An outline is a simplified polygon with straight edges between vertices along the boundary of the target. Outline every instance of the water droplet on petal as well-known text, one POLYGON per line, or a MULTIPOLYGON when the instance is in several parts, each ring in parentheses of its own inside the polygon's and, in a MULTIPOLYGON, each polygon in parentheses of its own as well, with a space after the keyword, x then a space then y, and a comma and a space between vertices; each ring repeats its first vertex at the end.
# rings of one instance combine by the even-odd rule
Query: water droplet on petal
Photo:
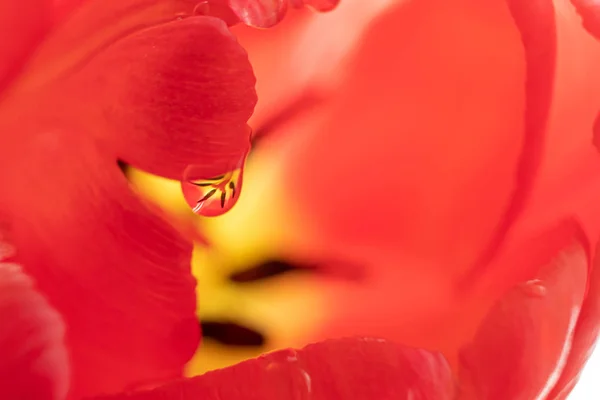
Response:
POLYGON ((234 169, 218 176, 206 177, 202 175, 204 168, 197 165, 190 165, 185 169, 183 179, 181 183, 183 195, 186 201, 195 213, 202 216, 211 217, 222 215, 231 209, 236 203, 241 193, 243 182, 244 167, 246 156, 244 156, 234 169))
POLYGON ((523 288, 527 294, 533 297, 543 297, 545 296, 547 292, 547 288, 544 286, 542 281, 538 279, 532 279, 534 280, 527 281, 523 286, 523 288))
POLYGON ((292 349, 285 349, 271 355, 271 362, 266 366, 266 371, 272 374, 272 380, 274 383, 272 387, 274 398, 291 398, 292 393, 295 400, 307 400, 311 398, 312 386, 312 380, 310 374, 304 368, 304 363, 299 359, 297 350, 292 349))

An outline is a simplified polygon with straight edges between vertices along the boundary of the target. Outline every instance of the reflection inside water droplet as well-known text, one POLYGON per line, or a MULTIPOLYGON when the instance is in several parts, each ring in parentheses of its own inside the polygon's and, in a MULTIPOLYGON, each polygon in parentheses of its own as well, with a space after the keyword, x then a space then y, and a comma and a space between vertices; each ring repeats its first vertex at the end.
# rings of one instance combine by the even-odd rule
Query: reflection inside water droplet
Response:
POLYGON ((547 294, 547 289, 544 285, 542 281, 538 279, 535 279, 528 281, 524 284, 523 288, 526 292, 528 294, 531 296, 536 297, 543 297, 547 294))
POLYGON ((196 165, 191 165, 186 168, 184 172, 184 177, 181 183, 184 197, 188 204, 196 214, 208 217, 219 216, 230 210, 236 203, 241 193, 243 181, 244 166, 246 157, 245 155, 234 169, 218 176, 208 177, 203 177, 203 167, 196 165))

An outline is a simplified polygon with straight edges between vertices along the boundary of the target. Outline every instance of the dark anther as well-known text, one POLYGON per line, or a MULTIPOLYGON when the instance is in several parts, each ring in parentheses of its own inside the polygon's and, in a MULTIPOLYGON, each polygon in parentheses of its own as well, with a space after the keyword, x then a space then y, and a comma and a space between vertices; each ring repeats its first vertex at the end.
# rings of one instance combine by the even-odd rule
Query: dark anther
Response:
POLYGON ((277 260, 273 260, 258 265, 250 269, 238 272, 230 276, 231 281, 242 283, 245 282, 250 282, 265 279, 286 273, 292 271, 301 271, 305 268, 299 268, 286 262, 277 260))
POLYGON ((235 197, 236 190, 235 189, 235 185, 233 181, 230 181, 229 183, 229 187, 232 191, 232 198, 235 197))
POLYGON ((240 325, 234 323, 224 322, 200 321, 200 325, 203 338, 210 338, 224 345, 252 347, 257 347, 265 345, 265 337, 260 333, 240 325))
POLYGON ((201 187, 205 187, 213 185, 215 183, 199 183, 191 182, 193 185, 201 187))
POLYGON ((198 200, 198 203, 202 202, 208 199, 213 196, 216 192, 216 189, 212 189, 212 190, 208 192, 205 196, 198 200))
POLYGON ((211 181, 217 181, 222 179, 226 176, 224 175, 220 175, 218 176, 206 179, 204 180, 211 181))
POLYGON ((224 208, 225 206, 226 197, 226 193, 224 190, 221 194, 220 202, 221 204, 221 208, 224 208))
POLYGON ((121 160, 117 160, 117 164, 121 171, 127 176, 129 168, 127 164, 123 161, 121 160))

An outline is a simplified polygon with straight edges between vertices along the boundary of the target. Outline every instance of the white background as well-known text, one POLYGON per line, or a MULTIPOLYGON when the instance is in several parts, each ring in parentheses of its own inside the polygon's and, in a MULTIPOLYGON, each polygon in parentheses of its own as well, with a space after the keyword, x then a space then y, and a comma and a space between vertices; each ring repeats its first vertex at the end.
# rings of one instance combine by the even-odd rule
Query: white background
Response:
POLYGON ((583 371, 579 382, 567 400, 600 400, 600 350, 597 345, 594 351, 583 371))

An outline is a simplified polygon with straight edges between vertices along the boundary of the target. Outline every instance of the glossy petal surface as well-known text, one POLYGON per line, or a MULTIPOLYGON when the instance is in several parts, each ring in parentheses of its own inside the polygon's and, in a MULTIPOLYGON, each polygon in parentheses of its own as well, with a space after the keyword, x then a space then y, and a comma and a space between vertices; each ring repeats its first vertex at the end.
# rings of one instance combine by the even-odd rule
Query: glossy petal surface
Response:
POLYGON ((403 347, 378 339, 339 339, 310 345, 301 350, 282 350, 220 370, 215 371, 187 380, 173 383, 149 392, 135 394, 107 397, 112 400, 128 399, 135 400, 179 400, 194 399, 217 400, 271 400, 293 399, 336 400, 350 399, 359 400, 386 399, 445 400, 452 399, 453 384, 448 365, 441 355, 422 350, 403 347))
POLYGON ((71 356, 73 376, 71 396, 76 399, 84 395, 115 392, 130 387, 178 377, 185 363, 193 353, 198 341, 198 327, 194 317, 195 303, 195 282, 189 271, 190 245, 172 228, 134 194, 115 162, 102 146, 91 144, 86 135, 57 129, 32 136, 27 141, 19 137, 11 147, 13 154, 3 154, 0 182, 11 189, 0 197, 0 210, 10 210, 10 214, 0 214, 1 219, 8 224, 9 239, 17 250, 17 260, 36 281, 40 290, 61 314, 67 327, 66 340, 71 356))
POLYGON ((156 2, 141 0, 122 2, 110 0, 106 2, 92 0, 76 10, 64 25, 48 38, 17 87, 11 107, 32 107, 32 97, 36 98, 35 104, 46 119, 66 118, 70 124, 76 122, 86 127, 92 135, 114 148, 116 157, 150 172, 180 180, 187 164, 205 165, 208 175, 216 175, 229 170, 248 150, 249 129, 246 123, 255 105, 254 78, 246 54, 222 21, 215 18, 201 16, 191 17, 195 3, 187 0, 156 2), (179 140, 170 140, 176 134, 179 140))
POLYGON ((550 398, 565 398, 573 388, 575 384, 583 366, 589 357, 597 340, 600 329, 600 265, 600 244, 595 251, 596 256, 593 264, 586 295, 575 330, 571 346, 571 350, 562 374, 554 389, 550 398))
MULTIPOLYGON (((571 242, 558 248, 554 246, 530 247, 531 253, 522 255, 513 261, 517 266, 527 259, 529 265, 521 266, 530 269, 541 266, 537 272, 507 292, 491 309, 481 325, 471 343, 462 350, 460 360, 461 399, 545 399, 559 378, 567 361, 586 289, 588 267, 587 245, 576 236, 571 236, 571 242), (542 264, 552 255, 553 259, 547 265, 542 264)), ((542 243, 555 245, 555 241, 542 243)))
POLYGON ((32 280, 24 273, 19 265, 2 261, 2 254, 0 254, 0 374, 0 392, 3 398, 12 399, 61 400, 65 398, 69 382, 69 374, 67 350, 64 345, 64 325, 60 316, 48 303, 44 297, 35 290, 32 280))
POLYGON ((597 172, 600 168, 600 159, 592 141, 594 125, 600 105, 600 74, 595 73, 600 69, 600 42, 596 40, 582 27, 580 19, 570 1, 556 1, 557 49, 557 61, 551 111, 548 123, 543 154, 537 177, 523 219, 524 224, 531 226, 542 226, 570 215, 577 217, 591 242, 595 242, 600 236, 600 214, 596 205, 600 192, 600 176, 597 172))

